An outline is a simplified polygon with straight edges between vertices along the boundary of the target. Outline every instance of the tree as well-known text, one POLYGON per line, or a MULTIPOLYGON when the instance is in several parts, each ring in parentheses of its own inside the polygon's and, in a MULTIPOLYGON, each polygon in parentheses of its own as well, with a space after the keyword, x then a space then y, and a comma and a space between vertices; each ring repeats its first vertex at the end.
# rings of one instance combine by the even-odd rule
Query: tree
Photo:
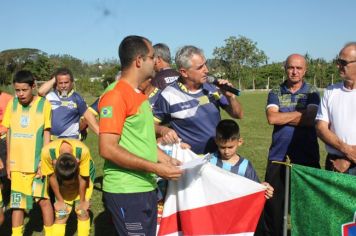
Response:
POLYGON ((329 85, 340 81, 339 73, 334 60, 329 62, 322 58, 318 58, 314 59, 307 53, 306 52, 305 56, 307 63, 307 68, 308 66, 307 72, 305 76, 305 78, 308 82, 313 84, 318 87, 323 88, 328 86, 329 85))
MULTIPOLYGON (((262 64, 266 63, 268 58, 263 51, 257 48, 257 43, 243 36, 239 36, 239 39, 234 36, 230 36, 229 38, 225 39, 225 46, 215 48, 213 54, 215 58, 220 64, 221 67, 225 70, 224 72, 229 79, 236 80, 239 76, 244 75, 244 67, 256 68, 262 64)), ((251 77, 254 77, 253 73, 251 77)))
POLYGON ((54 69, 54 66, 50 61, 47 56, 43 55, 38 55, 36 59, 34 60, 30 60, 25 62, 22 69, 25 69, 30 71, 34 74, 38 81, 39 80, 47 80, 51 78, 51 75, 54 69))
POLYGON ((31 71, 37 78, 41 79, 48 76, 52 68, 51 64, 48 60, 47 54, 38 49, 24 48, 18 49, 11 49, 0 52, 0 77, 1 83, 6 84, 10 84, 12 76, 19 70, 23 69, 27 69, 31 71))
POLYGON ((55 68, 64 67, 65 67, 71 70, 75 78, 83 76, 83 70, 84 72, 83 65, 83 64, 81 60, 70 55, 66 54, 62 55, 51 55, 50 58, 51 62, 55 65, 55 68))

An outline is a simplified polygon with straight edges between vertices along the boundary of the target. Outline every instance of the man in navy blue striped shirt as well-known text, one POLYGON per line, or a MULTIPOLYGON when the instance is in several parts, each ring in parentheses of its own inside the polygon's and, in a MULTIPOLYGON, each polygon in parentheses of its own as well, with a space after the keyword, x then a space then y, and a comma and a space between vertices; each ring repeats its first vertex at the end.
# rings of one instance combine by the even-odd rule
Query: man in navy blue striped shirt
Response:
MULTIPOLYGON (((176 53, 175 62, 180 73, 180 77, 161 92, 156 101, 153 108, 155 119, 158 124, 156 127, 156 132, 162 139, 163 143, 168 144, 177 143, 180 138, 183 142, 189 144, 193 152, 197 154, 204 154, 213 152, 217 150, 214 141, 216 126, 221 119, 220 112, 220 108, 224 109, 230 116, 237 119, 242 118, 243 114, 242 108, 235 95, 227 91, 219 90, 215 85, 207 83, 208 73, 209 71, 206 64, 206 60, 202 50, 194 46, 185 46, 176 53), (170 128, 163 125, 168 124, 170 128)), ((227 80, 220 79, 217 83, 232 86, 227 80)))

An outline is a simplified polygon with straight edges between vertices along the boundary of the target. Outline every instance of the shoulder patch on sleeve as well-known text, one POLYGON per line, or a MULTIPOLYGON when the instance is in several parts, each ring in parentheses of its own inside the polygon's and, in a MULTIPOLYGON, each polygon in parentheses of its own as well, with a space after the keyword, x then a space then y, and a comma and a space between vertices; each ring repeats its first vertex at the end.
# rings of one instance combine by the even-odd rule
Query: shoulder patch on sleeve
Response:
POLYGON ((100 112, 100 118, 112 118, 112 113, 113 111, 112 106, 106 106, 102 108, 100 112))

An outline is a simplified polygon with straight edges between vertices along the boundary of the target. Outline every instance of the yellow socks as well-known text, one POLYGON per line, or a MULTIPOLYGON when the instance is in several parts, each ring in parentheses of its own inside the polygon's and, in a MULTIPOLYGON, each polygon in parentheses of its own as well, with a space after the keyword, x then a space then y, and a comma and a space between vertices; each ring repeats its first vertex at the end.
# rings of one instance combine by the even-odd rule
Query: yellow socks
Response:
POLYGON ((79 220, 78 218, 78 227, 77 225, 78 231, 78 236, 87 236, 89 235, 90 227, 90 218, 86 219, 88 220, 79 220))
POLYGON ((45 236, 52 236, 52 226, 45 226, 44 224, 44 228, 45 236))
POLYGON ((23 234, 23 225, 16 227, 12 227, 12 236, 22 236, 23 234))
MULTIPOLYGON (((77 236, 88 236, 90 231, 90 218, 86 219, 88 220, 78 220, 77 230, 78 232, 77 236)), ((65 234, 66 224, 53 224, 52 229, 52 235, 55 236, 64 236, 65 234)), ((47 231, 45 231, 47 236, 47 231)))
POLYGON ((65 232, 66 224, 55 224, 57 223, 53 224, 52 229, 53 236, 64 236, 65 234, 65 232))

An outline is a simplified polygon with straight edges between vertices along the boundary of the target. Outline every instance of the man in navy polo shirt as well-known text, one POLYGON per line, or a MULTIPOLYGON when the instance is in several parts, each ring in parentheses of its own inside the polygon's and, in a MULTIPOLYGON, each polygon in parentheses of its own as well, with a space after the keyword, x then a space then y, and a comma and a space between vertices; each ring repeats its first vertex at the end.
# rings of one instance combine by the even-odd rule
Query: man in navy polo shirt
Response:
POLYGON ((287 156, 292 160, 290 162, 313 167, 320 168, 319 159, 319 149, 315 127, 315 118, 320 101, 320 97, 316 87, 309 84, 304 81, 304 76, 306 72, 306 61, 304 57, 298 54, 292 54, 287 59, 285 63, 285 68, 287 79, 278 87, 271 90, 268 96, 266 111, 267 120, 269 124, 274 126, 272 137, 272 143, 269 150, 268 162, 266 170, 265 181, 269 183, 274 187, 275 191, 274 197, 266 202, 263 220, 260 222, 263 229, 263 233, 258 230, 256 235, 271 235, 275 236, 282 235, 283 227, 283 213, 285 185, 285 165, 272 164, 272 161, 286 161, 287 156))

